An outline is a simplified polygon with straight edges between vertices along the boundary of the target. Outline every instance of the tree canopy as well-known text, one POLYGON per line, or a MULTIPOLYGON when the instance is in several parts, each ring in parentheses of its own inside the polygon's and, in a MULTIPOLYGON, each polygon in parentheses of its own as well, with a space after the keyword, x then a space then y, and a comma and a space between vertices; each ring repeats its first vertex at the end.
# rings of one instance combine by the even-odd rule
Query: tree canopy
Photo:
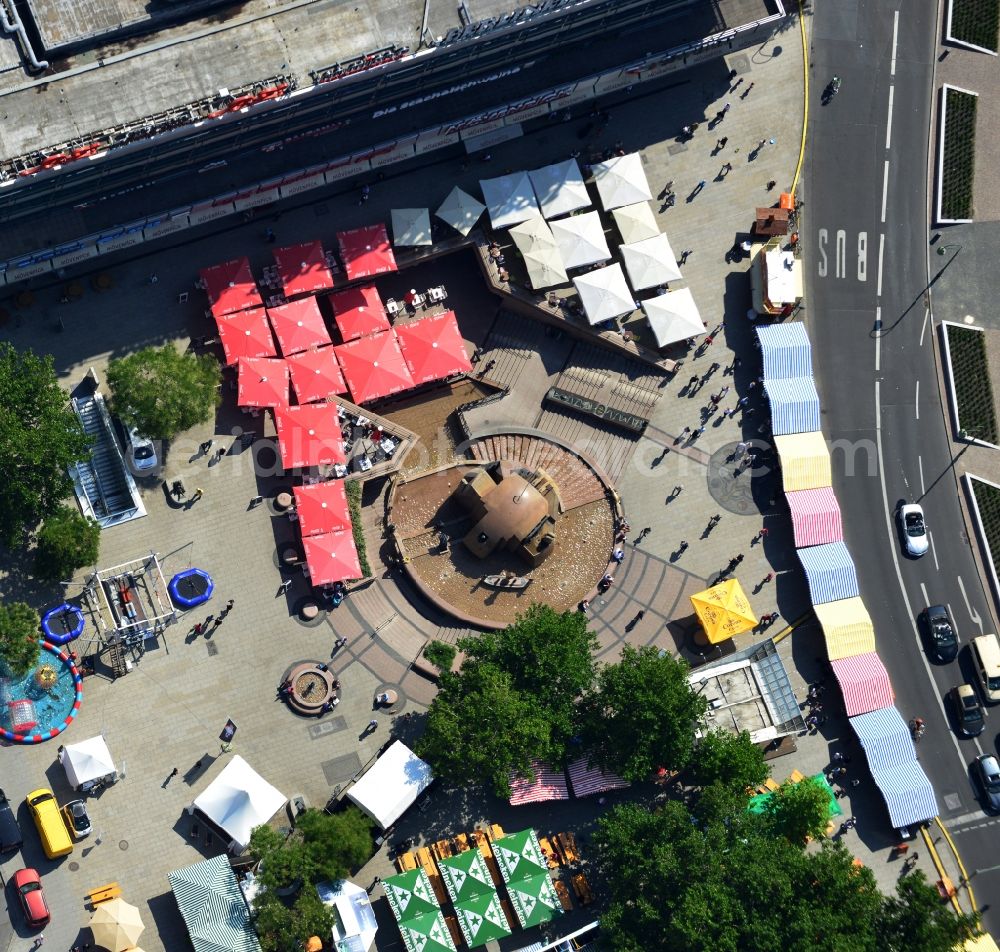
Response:
POLYGON ((0 482, 0 540, 12 547, 43 518, 53 513, 72 489, 67 467, 89 456, 89 442, 78 419, 69 407, 67 395, 59 386, 51 356, 39 356, 29 351, 16 351, 8 341, 0 344, 0 457, 4 462, 3 478, 0 482))
POLYGON ((127 425, 136 427, 142 434, 155 439, 171 440, 179 433, 210 419, 220 399, 218 391, 221 375, 217 361, 212 356, 181 352, 171 343, 158 348, 149 347, 110 362, 107 372, 107 380, 111 392, 113 409, 127 425))
POLYGON ((69 580, 77 568, 96 563, 100 542, 100 527, 95 521, 82 515, 76 510, 64 505, 45 519, 38 534, 35 561, 36 574, 41 578, 51 581, 69 580))
POLYGON ((795 843, 803 843, 824 833, 829 821, 829 792, 818 782, 811 777, 796 783, 788 781, 781 785, 766 801, 765 815, 775 835, 782 836, 795 843))
POLYGON ((40 619, 38 613, 27 604, 20 602, 0 604, 0 658, 12 675, 18 677, 25 675, 37 664, 40 653, 40 619))
POLYGON ((769 771, 761 748, 753 743, 748 732, 744 731, 736 735, 720 728, 707 733, 698 743, 691 765, 692 782, 697 786, 706 787, 717 782, 741 792, 759 785, 768 777, 769 771))

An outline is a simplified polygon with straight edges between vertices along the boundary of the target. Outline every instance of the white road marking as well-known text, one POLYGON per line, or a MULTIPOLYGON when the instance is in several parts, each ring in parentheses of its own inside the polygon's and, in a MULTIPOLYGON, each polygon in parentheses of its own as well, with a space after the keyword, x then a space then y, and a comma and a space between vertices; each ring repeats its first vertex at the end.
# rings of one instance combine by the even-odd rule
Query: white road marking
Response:
POLYGON ((950 603, 946 603, 946 607, 950 618, 955 635, 957 640, 961 643, 961 637, 959 629, 955 620, 955 616, 950 603))
POLYGON ((925 584, 922 581, 920 584, 921 592, 923 596, 925 607, 929 606, 930 603, 925 584))
MULTIPOLYGON (((941 822, 955 834, 965 833, 980 829, 999 823, 1000 819, 989 818, 981 811, 967 813, 941 822), (963 829, 956 829, 959 827, 976 821, 976 826, 963 829)), ((981 872, 990 870, 977 870, 981 872)))
POLYGON ((922 456, 918 455, 918 466, 920 482, 921 492, 921 496, 926 495, 926 491, 923 471, 922 468, 922 456))
POLYGON ((876 309, 876 326, 877 332, 875 336, 875 371, 878 372, 880 368, 881 338, 881 307, 879 304, 876 309))
POLYGON ((932 533, 928 530, 927 535, 928 537, 930 550, 934 560, 936 571, 941 571, 936 553, 936 549, 932 533))
POLYGON ((892 122, 894 98, 894 87, 890 85, 889 93, 887 125, 885 149, 888 151, 891 146, 891 140, 892 122))
POLYGON ((925 331, 929 325, 930 317, 930 309, 925 307, 925 311, 924 318, 922 323, 921 332, 919 343, 921 347, 924 341, 925 331))
POLYGON ((884 163, 881 214, 881 223, 885 224, 886 218, 887 198, 887 194, 889 175, 889 161, 887 158, 884 163))
POLYGON ((957 576, 957 581, 971 620, 978 628, 981 635, 984 631, 981 617, 973 610, 969 601, 961 576, 957 576))
POLYGON ((882 272, 883 260, 885 237, 884 233, 880 234, 878 266, 877 287, 877 298, 881 298, 882 288, 882 272))
POLYGON ((915 411, 916 419, 919 420, 919 395, 920 383, 919 378, 916 382, 915 395, 915 411))
POLYGON ((894 14, 893 36, 892 45, 891 64, 890 75, 895 77, 896 61, 896 55, 898 36, 899 12, 897 9, 894 14))

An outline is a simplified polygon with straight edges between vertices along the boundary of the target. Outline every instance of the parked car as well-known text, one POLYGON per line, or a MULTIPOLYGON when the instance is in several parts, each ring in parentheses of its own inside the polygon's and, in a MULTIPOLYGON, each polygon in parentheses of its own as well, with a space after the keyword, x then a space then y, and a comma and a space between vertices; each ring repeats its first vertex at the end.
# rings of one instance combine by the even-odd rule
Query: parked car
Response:
POLYGON ((982 791, 984 807, 989 813, 1000 812, 1000 762, 994 754, 985 754, 974 759, 972 766, 974 775, 982 791))
POLYGON ((63 805, 62 811, 67 827, 75 839, 83 839, 92 832, 92 827, 85 802, 81 800, 75 800, 63 805))
POLYGON ((15 815, 8 799, 3 790, 0 788, 0 854, 20 850, 23 840, 15 815))
POLYGON ((985 727, 985 720, 982 706, 973 687, 967 683, 954 687, 950 693, 955 716, 956 727, 960 734, 970 737, 977 736, 982 733, 985 727))
POLYGON ((17 895, 28 926, 32 928, 41 928, 50 922, 50 914, 38 872, 34 869, 26 868, 16 871, 11 880, 17 895))
POLYGON ((927 527, 924 517, 922 507, 916 504, 901 504, 897 511, 900 527, 903 534, 906 551, 912 557, 920 557, 927 553, 928 545, 927 527))
POLYGON ((148 437, 142 435, 134 427, 127 430, 128 456, 131 467, 136 473, 145 473, 155 469, 158 464, 158 460, 154 444, 148 437))
POLYGON ((942 605, 932 605, 927 608, 923 614, 927 650, 932 659, 940 663, 947 663, 956 659, 959 647, 959 640, 952 623, 946 607, 942 605))

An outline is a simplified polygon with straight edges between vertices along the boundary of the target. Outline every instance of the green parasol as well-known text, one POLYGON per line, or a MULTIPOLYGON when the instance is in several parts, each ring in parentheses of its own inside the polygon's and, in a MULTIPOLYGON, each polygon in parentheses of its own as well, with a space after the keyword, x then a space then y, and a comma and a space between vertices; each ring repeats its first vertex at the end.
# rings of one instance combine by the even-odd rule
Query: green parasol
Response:
POLYGON ((438 910, 439 906, 431 884, 426 873, 421 867, 383 880, 382 884, 387 899, 398 922, 402 923, 413 917, 438 910))
POLYGON ((438 867, 450 897, 456 905, 479 894, 496 892, 493 881, 482 855, 476 848, 459 853, 452 857, 438 861, 438 867))
POLYGON ((511 929, 496 891, 476 895, 463 902, 455 902, 455 911, 464 936, 468 945, 473 947, 511 935, 511 929))
POLYGON ((513 906, 522 927, 527 928, 548 921, 556 915, 562 913, 562 907, 549 874, 545 872, 528 876, 508 883, 507 888, 513 906))
POLYGON ((432 912, 427 912, 399 923, 399 928, 408 952, 456 952, 456 948, 440 908, 432 912))
POLYGON ((531 828, 523 831, 503 837, 493 842, 493 851, 502 872, 504 880, 509 883, 515 880, 543 872, 547 875, 548 867, 535 833, 531 828))

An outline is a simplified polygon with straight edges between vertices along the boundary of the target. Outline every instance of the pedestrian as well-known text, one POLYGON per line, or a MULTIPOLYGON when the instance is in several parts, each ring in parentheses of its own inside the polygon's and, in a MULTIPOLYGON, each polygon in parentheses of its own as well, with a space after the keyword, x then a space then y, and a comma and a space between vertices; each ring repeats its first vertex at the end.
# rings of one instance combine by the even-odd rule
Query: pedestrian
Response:
POLYGON ((195 764, 193 768, 194 770, 198 770, 202 768, 203 762, 200 758, 195 764))
POLYGON ((703 190, 706 184, 706 180, 699 180, 693 194, 698 194, 702 190, 703 190))
POLYGON ((757 146, 755 151, 759 151, 767 141, 766 139, 761 139, 757 146))
POLYGON ((774 576, 772 572, 768 572, 762 580, 762 584, 768 583, 772 581, 774 576))
POLYGON ((749 444, 745 442, 741 441, 737 443, 734 451, 734 455, 736 459, 741 459, 747 451, 749 444))
POLYGON ((688 258, 692 252, 691 250, 686 250, 681 253, 680 260, 680 265, 685 265, 688 258))
POLYGON ((732 418, 736 413, 738 408, 734 407, 728 409, 724 411, 723 416, 725 418, 732 418))
POLYGON ((724 110, 720 110, 715 114, 714 121, 717 123, 719 123, 724 119, 726 114, 724 110))
POLYGON ((693 375, 688 382, 688 388, 694 388, 698 384, 700 379, 697 375, 693 375))
MULTIPOLYGON (((731 107, 731 104, 727 101, 721 111, 723 115, 727 114, 731 107)), ((751 86, 753 85, 751 82, 751 86)))
POLYGON ((680 495, 683 486, 677 485, 674 486, 670 494, 670 498, 675 498, 680 495))
POLYGON ((276 236, 274 232, 270 227, 265 230, 265 240, 269 243, 274 243, 276 240, 276 236))
POLYGON ((193 627, 193 633, 197 636, 202 635, 203 627, 201 623, 195 623, 193 627))
POLYGON ((679 547, 679 552, 682 553, 688 548, 689 544, 686 540, 681 540, 679 547))
POLYGON ((368 724, 368 729, 373 730, 377 729, 378 725, 377 719, 371 719, 368 724))
POLYGON ((738 409, 742 409, 748 404, 749 400, 749 396, 743 396, 738 400, 736 405, 738 409))
POLYGON ((840 831, 841 835, 845 834, 850 827, 847 821, 844 821, 840 826, 840 831))
POLYGON ((285 579, 280 583, 278 593, 279 594, 287 593, 291 586, 291 579, 285 579))
POLYGON ((691 429, 689 426, 685 426, 675 441, 675 442, 679 442, 691 433, 691 429))
POLYGON ((720 401, 727 395, 731 388, 726 384, 721 390, 718 395, 720 401))
POLYGON ((718 140, 718 144, 719 148, 725 148, 729 138, 725 136, 718 140))
POLYGON ((762 527, 758 532, 756 538, 757 540, 761 540, 765 539, 768 535, 769 531, 766 527, 762 527))
POLYGON ((155 272, 150 275, 149 282, 152 286, 159 282, 158 281, 158 276, 155 272))
POLYGON ((744 559, 744 554, 740 553, 735 558, 735 564, 737 565, 741 564, 744 559))
POLYGON ((720 174, 724 176, 728 174, 733 168, 732 164, 726 161, 722 166, 720 174))
POLYGON ((721 515, 717 513, 710 517, 710 524, 713 526, 717 525, 721 520, 721 515))
POLYGON ((215 620, 213 626, 216 629, 222 625, 224 618, 224 614, 220 613, 220 614, 215 620))
POLYGON ((702 425, 693 431, 692 435, 692 439, 695 439, 699 437, 703 434, 706 426, 702 425))
POLYGON ((855 778, 850 781, 851 787, 855 788, 860 786, 861 781, 859 778, 855 778))
POLYGON ((199 500, 203 497, 204 493, 201 488, 196 488, 195 492, 192 494, 191 501, 193 503, 199 500))
POLYGON ((740 77, 730 89, 731 92, 736 90, 744 81, 742 77, 740 77))
POLYGON ((209 440, 202 442, 199 447, 199 451, 201 455, 207 455, 211 449, 214 441, 210 438, 209 440))
POLYGON ((710 366, 708 372, 710 376, 712 374, 720 369, 720 364, 717 362, 713 362, 710 366))
POLYGON ((741 95, 741 99, 746 99, 752 90, 755 84, 754 82, 751 82, 744 91, 741 95))
POLYGON ((767 181, 766 189, 769 191, 773 190, 776 185, 776 180, 771 180, 767 181))
POLYGON ((230 598, 227 603, 225 611, 227 612, 231 611, 234 605, 234 599, 230 598))

